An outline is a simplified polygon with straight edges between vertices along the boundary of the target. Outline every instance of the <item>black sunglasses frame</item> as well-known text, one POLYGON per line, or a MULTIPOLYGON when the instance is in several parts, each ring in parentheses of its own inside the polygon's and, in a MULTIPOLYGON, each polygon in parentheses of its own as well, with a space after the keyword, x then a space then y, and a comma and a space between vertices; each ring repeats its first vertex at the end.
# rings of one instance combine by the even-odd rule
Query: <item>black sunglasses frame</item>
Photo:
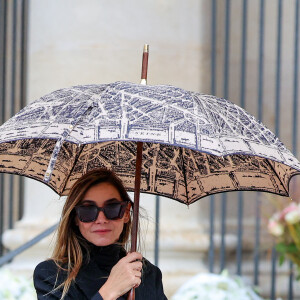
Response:
POLYGON ((102 206, 104 207, 99 207, 93 204, 91 205, 81 205, 75 206, 75 208, 76 214, 80 221, 86 223, 90 223, 96 221, 99 215, 100 211, 104 211, 103 212, 105 216, 108 220, 113 220, 122 219, 124 215, 126 208, 129 202, 130 201, 122 201, 118 203, 113 203, 102 206), (94 217, 94 218, 87 220, 83 218, 81 212, 80 213, 81 208, 86 208, 88 207, 92 207, 97 209, 96 213, 94 217), (111 205, 117 205, 115 204, 120 205, 118 215, 112 218, 108 215, 106 214, 110 214, 105 210, 111 205))

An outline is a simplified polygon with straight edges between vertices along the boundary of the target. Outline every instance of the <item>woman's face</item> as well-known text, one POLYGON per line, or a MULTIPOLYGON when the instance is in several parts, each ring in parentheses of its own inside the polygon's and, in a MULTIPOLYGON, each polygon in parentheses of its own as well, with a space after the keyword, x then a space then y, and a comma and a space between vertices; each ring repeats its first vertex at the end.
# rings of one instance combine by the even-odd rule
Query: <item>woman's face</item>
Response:
MULTIPOLYGON (((112 220, 107 219, 102 211, 100 211, 96 220, 92 222, 86 223, 80 221, 76 215, 76 225, 78 225, 81 233, 84 238, 93 244, 97 246, 106 246, 117 242, 122 231, 124 226, 124 223, 128 223, 130 216, 129 205, 122 219, 112 220)), ((107 204, 111 202, 122 201, 121 197, 118 191, 114 186, 109 183, 104 182, 96 185, 88 189, 79 205, 89 204, 93 204, 99 207, 103 207, 106 203, 107 204)))

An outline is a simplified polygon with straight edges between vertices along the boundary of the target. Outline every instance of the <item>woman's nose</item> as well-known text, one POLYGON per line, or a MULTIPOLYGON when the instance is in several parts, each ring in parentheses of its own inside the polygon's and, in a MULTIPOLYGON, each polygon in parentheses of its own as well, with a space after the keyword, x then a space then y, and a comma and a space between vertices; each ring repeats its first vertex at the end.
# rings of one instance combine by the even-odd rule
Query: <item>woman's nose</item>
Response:
POLYGON ((103 211, 99 211, 97 218, 95 222, 98 223, 104 223, 108 222, 108 220, 105 215, 103 211))

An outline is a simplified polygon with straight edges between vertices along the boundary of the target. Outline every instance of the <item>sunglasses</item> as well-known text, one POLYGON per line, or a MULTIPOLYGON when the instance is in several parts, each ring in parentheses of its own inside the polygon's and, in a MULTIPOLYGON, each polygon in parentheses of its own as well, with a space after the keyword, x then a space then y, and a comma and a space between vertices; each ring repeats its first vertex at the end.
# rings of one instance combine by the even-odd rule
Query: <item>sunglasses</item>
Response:
POLYGON ((98 217, 100 211, 103 211, 104 214, 107 219, 112 220, 121 219, 124 215, 128 202, 129 201, 122 201, 122 202, 106 204, 105 206, 101 207, 91 204, 93 205, 80 205, 75 207, 76 213, 80 221, 86 223, 90 222, 94 222, 98 217))

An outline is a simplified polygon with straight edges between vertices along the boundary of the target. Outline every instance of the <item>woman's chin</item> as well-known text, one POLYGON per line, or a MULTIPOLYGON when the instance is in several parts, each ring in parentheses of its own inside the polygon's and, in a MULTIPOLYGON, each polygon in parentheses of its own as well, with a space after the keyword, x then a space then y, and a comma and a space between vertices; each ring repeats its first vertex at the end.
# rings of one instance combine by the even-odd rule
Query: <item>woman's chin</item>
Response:
POLYGON ((103 246, 108 246, 115 243, 117 241, 110 239, 95 239, 91 241, 90 242, 96 246, 100 247, 103 246))

